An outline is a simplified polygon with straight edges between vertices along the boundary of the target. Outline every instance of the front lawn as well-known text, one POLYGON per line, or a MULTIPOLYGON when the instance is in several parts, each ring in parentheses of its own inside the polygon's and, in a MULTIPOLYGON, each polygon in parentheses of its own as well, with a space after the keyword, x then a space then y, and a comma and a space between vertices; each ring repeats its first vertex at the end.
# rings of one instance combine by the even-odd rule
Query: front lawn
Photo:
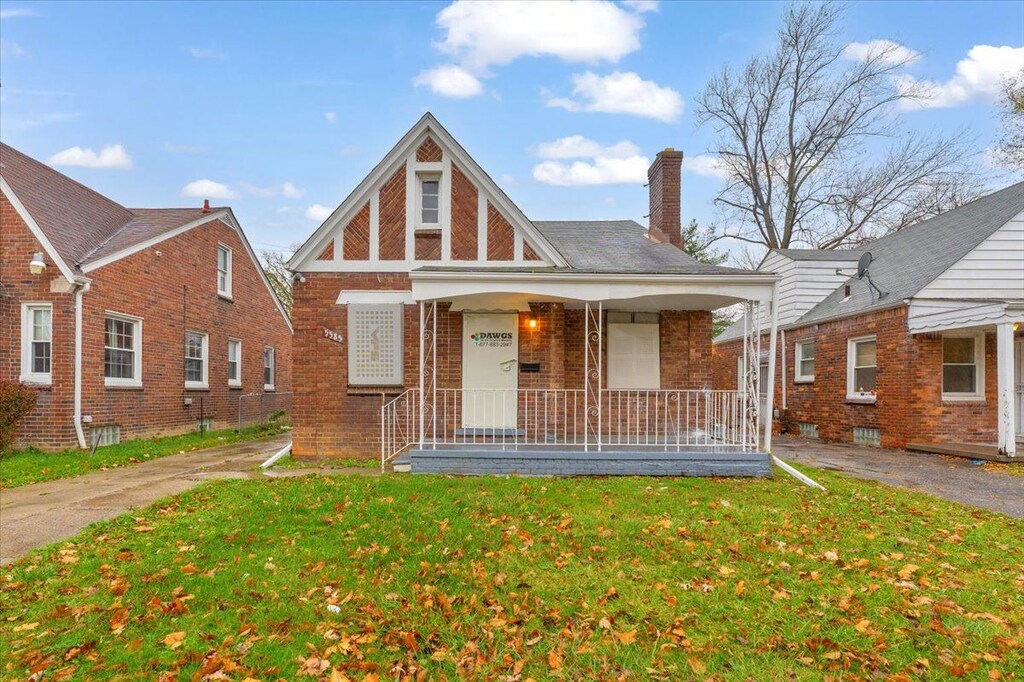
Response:
POLYGON ((1024 527, 1016 520, 922 495, 815 471, 829 492, 816 492, 780 474, 775 480, 466 478, 399 475, 312 477, 217 482, 137 513, 96 525, 74 540, 25 557, 5 572, 0 597, 0 676, 15 680, 36 674, 45 679, 395 679, 699 679, 948 678, 995 679, 1024 671, 1024 527))
POLYGON ((269 436, 280 432, 286 427, 276 423, 265 423, 239 430, 232 429, 190 433, 159 438, 132 440, 117 444, 98 448, 93 456, 88 450, 70 449, 58 452, 46 452, 36 449, 15 450, 0 457, 0 488, 11 488, 28 484, 74 476, 102 468, 116 468, 164 456, 269 436))

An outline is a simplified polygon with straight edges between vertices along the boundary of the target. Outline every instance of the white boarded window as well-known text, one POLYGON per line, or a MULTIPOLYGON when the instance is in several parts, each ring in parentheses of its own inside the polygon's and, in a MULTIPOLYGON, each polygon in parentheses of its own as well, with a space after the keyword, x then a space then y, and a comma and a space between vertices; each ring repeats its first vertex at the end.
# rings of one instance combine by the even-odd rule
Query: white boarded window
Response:
POLYGON ((944 335, 942 339, 942 398, 946 400, 969 399, 984 399, 984 333, 971 335, 953 334, 944 335))
POLYGON ((23 303, 22 308, 22 326, 21 381, 32 383, 51 384, 52 340, 52 305, 48 303, 23 303))
POLYGON ((355 386, 377 385, 396 386, 403 384, 403 304, 349 304, 348 309, 348 334, 349 340, 348 363, 348 384, 355 386))
POLYGON ((795 349, 794 368, 795 374, 794 378, 795 382, 814 382, 815 363, 814 361, 815 351, 815 345, 813 341, 805 341, 795 343, 795 349))
POLYGON ((242 341, 229 338, 227 347, 228 373, 228 385, 234 387, 241 386, 242 382, 241 377, 241 355, 242 341))
POLYGON ((653 313, 610 311, 608 315, 608 343, 607 347, 608 369, 608 389, 651 389, 655 390, 660 388, 660 363, 659 314, 653 313))

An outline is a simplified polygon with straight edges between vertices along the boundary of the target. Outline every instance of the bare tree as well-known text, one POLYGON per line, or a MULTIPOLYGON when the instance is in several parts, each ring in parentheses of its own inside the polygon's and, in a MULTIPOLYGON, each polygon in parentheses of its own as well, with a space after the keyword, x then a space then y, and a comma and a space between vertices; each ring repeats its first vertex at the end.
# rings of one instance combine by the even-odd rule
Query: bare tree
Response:
POLYGON ((946 209, 975 194, 975 178, 963 164, 969 156, 962 133, 950 137, 910 135, 898 129, 893 114, 899 103, 927 96, 899 74, 916 55, 895 44, 881 44, 860 59, 847 59, 836 29, 843 10, 837 4, 798 4, 788 5, 773 53, 751 59, 739 74, 728 67, 710 81, 696 103, 697 123, 714 127, 718 136, 713 150, 730 176, 715 202, 725 209, 732 226, 718 235, 774 249, 800 245, 831 248, 860 243, 946 209))
POLYGON ((289 317, 291 316, 293 302, 291 273, 287 269, 288 255, 282 252, 274 250, 263 250, 260 254, 263 268, 272 287, 285 309, 289 317))
POLYGON ((1000 104, 1001 132, 999 143, 996 149, 996 159, 1005 167, 1019 171, 1024 171, 1024 68, 1019 73, 1006 79, 1004 83, 1000 104))

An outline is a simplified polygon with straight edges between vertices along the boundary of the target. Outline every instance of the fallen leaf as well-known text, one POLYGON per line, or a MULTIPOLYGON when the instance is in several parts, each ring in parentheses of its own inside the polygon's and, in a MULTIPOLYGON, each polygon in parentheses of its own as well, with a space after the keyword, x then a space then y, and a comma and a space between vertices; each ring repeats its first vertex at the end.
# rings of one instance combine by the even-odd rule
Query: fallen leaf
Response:
POLYGON ((549 667, 553 670, 557 670, 561 668, 563 660, 561 656, 555 651, 550 651, 547 656, 547 660, 549 667))
POLYGON ((162 642, 172 650, 179 648, 181 646, 186 635, 183 631, 169 633, 162 642))
POLYGON ((694 674, 699 675, 704 674, 707 670, 706 666, 703 662, 695 658, 691 657, 687 659, 689 666, 694 674))
POLYGON ((636 639, 636 630, 629 631, 616 633, 616 637, 620 643, 628 645, 634 643, 636 639))

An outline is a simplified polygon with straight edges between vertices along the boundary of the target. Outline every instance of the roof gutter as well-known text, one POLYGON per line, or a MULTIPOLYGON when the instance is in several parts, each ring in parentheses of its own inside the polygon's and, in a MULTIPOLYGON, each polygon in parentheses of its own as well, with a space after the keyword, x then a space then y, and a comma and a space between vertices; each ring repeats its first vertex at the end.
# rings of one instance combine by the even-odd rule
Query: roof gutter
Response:
POLYGON ((414 270, 409 273, 411 280, 470 280, 483 279, 495 281, 577 281, 582 278, 610 281, 621 283, 675 283, 742 284, 773 284, 781 279, 778 275, 755 273, 738 275, 734 274, 629 273, 598 273, 582 271, 576 272, 529 272, 525 271, 509 272, 482 269, 472 271, 414 270))

